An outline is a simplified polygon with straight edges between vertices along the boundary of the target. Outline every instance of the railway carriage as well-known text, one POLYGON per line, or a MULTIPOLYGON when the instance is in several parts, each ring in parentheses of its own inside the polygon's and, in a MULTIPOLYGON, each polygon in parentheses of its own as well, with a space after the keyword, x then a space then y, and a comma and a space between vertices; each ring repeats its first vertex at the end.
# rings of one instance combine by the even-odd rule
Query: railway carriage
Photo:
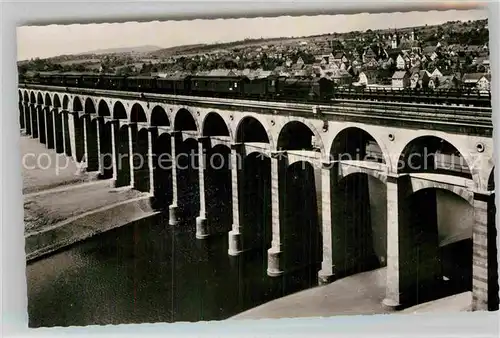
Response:
POLYGON ((238 76, 193 76, 190 80, 190 86, 192 94, 199 95, 229 97, 239 97, 243 95, 244 77, 238 76))
POLYGON ((190 75, 173 75, 171 76, 161 77, 157 78, 157 91, 160 93, 164 93, 178 95, 188 95, 190 92, 190 75))
POLYGON ((85 88, 97 88, 99 81, 99 74, 89 73, 83 73, 81 77, 81 80, 78 87, 85 88))
POLYGON ((243 82, 243 96, 250 98, 258 98, 262 99, 275 97, 277 92, 277 82, 278 76, 274 75, 269 75, 271 76, 252 78, 245 78, 243 82))
POLYGON ((127 86, 127 78, 126 76, 122 76, 111 74, 104 74, 106 75, 101 75, 100 80, 100 85, 99 87, 103 89, 116 90, 126 90, 127 86))
POLYGON ((156 89, 156 83, 157 77, 147 76, 132 76, 127 78, 127 90, 132 91, 144 91, 142 92, 155 91, 156 89))
POLYGON ((41 84, 57 86, 61 86, 64 85, 63 77, 61 73, 51 72, 39 72, 38 74, 38 78, 41 84))
POLYGON ((79 86, 81 82, 82 74, 80 73, 64 73, 60 75, 62 75, 64 79, 64 85, 68 87, 79 87, 79 86))

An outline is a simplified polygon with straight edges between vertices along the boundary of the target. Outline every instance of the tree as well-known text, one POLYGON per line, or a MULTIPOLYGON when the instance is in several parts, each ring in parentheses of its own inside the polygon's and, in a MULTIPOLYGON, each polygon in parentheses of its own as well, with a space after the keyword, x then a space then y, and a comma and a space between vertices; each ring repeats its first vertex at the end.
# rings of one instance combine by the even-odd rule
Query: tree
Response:
POLYGON ((224 68, 228 69, 232 69, 237 68, 237 65, 235 61, 233 60, 227 60, 223 62, 223 64, 224 68))

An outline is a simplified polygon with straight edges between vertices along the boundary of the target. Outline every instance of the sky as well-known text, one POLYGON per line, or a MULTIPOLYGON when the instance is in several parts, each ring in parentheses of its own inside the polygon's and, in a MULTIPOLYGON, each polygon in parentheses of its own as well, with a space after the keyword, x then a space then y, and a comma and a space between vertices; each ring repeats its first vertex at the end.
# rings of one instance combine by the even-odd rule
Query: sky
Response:
POLYGON ((369 29, 399 28, 426 24, 431 25, 458 20, 464 21, 488 18, 487 8, 473 10, 459 10, 395 13, 335 15, 307 16, 286 16, 270 18, 253 18, 202 20, 136 22, 93 24, 50 25, 46 26, 23 26, 17 28, 18 60, 24 60, 36 57, 43 58, 65 54, 76 54, 101 49, 152 45, 164 48, 187 44, 226 42, 240 40, 247 38, 303 36, 337 32, 362 31, 369 29))

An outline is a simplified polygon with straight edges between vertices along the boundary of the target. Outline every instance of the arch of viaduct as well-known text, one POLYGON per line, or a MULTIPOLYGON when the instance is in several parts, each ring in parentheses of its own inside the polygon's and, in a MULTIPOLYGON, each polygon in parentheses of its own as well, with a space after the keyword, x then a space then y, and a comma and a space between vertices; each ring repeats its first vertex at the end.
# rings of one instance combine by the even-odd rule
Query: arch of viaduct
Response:
MULTIPOLYGON (((149 193, 155 197, 159 208, 168 208, 170 225, 178 225, 186 218, 195 216, 196 238, 202 239, 216 232, 228 231, 229 254, 235 256, 250 250, 257 243, 265 243, 268 257, 268 276, 279 276, 296 268, 300 248, 291 246, 286 231, 290 213, 286 207, 289 194, 312 194, 313 207, 321 235, 318 278, 321 283, 327 283, 348 273, 347 258, 342 256, 347 243, 341 243, 348 230, 341 229, 338 209, 346 210, 341 182, 352 178, 368 176, 384 185, 386 205, 385 254, 387 269, 387 289, 384 305, 395 308, 407 305, 414 275, 403 268, 411 258, 408 247, 412 246, 406 199, 426 190, 444 190, 458 196, 469 204, 473 211, 472 232, 473 257, 472 272, 473 309, 486 309, 498 300, 492 300, 492 262, 497 257, 491 246, 491 237, 496 236, 494 223, 493 142, 491 137, 448 132, 437 129, 395 128, 383 124, 328 120, 318 115, 260 110, 231 109, 226 106, 186 104, 157 99, 133 98, 116 95, 103 96, 70 93, 66 91, 21 89, 19 94, 20 127, 44 144, 85 164, 88 171, 98 171, 103 178, 110 179, 116 187, 127 186, 149 193), (444 143, 463 160, 461 166, 466 172, 437 172, 421 166, 416 170, 405 170, 412 154, 423 155, 422 149, 438 149, 444 143), (260 202, 268 206, 268 230, 257 239, 253 238, 244 204, 260 202), (214 173, 208 160, 200 160, 199 154, 218 155, 224 173, 214 173), (225 183, 222 195, 210 195, 207 186, 222 179, 225 183), (250 202, 246 189, 269 197, 267 201, 250 202), (264 162, 260 171, 251 170, 244 165, 247 159, 264 162), (376 160, 367 156, 366 140, 370 140, 378 155, 376 160), (254 190, 246 175, 258 177, 253 183, 266 191, 254 190), (290 187, 298 184, 314 186, 310 190, 290 187), (225 201, 209 205, 211 200, 218 198, 225 201), (299 166, 310 175, 300 176, 299 166), (312 178, 313 183, 304 183, 304 177, 312 178), (159 169, 161 160, 169 165, 159 169), (225 219, 214 214, 228 214, 225 219), (218 226, 220 222, 227 223, 228 227, 218 226)), ((315 241, 305 241, 310 247, 315 241)), ((359 242, 357 238, 348 243, 359 242)))

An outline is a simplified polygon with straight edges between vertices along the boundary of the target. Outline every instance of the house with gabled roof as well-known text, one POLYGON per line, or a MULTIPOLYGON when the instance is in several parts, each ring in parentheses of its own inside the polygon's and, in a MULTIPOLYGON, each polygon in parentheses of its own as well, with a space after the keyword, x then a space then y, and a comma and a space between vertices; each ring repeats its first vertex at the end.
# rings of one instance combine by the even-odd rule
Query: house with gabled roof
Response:
POLYGON ((406 88, 410 86, 410 76, 408 72, 406 71, 397 71, 393 74, 392 79, 392 87, 395 88, 406 88))
POLYGON ((462 79, 463 86, 469 88, 476 88, 482 90, 490 90, 491 76, 490 74, 478 73, 465 73, 462 79))
POLYGON ((375 84, 377 83, 379 79, 379 75, 377 70, 365 70, 359 73, 359 78, 358 83, 362 85, 370 85, 375 84))
POLYGON ((402 54, 398 54, 398 55, 395 61, 396 61, 396 68, 400 70, 404 70, 406 67, 406 62, 402 54))
POLYGON ((437 77, 437 88, 440 89, 455 89, 459 87, 459 80, 453 75, 449 75, 447 76, 443 76, 437 77))
POLYGON ((436 67, 431 74, 431 77, 436 77, 434 76, 438 77, 443 76, 442 72, 436 67))
POLYGON ((430 78, 428 73, 424 70, 415 69, 412 73, 410 79, 410 87, 413 88, 426 88, 428 87, 428 83, 430 78))

